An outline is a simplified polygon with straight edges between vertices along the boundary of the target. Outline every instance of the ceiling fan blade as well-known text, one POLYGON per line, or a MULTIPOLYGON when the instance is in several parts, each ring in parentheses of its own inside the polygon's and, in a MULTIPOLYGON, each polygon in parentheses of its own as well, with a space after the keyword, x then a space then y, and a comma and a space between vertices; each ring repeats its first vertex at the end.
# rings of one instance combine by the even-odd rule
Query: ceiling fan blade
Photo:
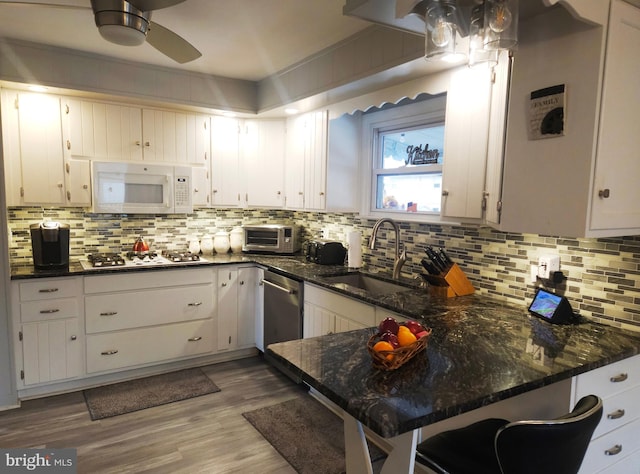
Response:
POLYGON ((194 60, 198 58, 202 55, 195 47, 178 35, 170 30, 154 22, 150 22, 149 29, 147 36, 147 42, 156 49, 180 64, 183 64, 194 60))
POLYGON ((157 10, 173 6, 185 1, 187 0, 127 0, 131 5, 140 10, 144 11, 148 11, 157 10))
POLYGON ((59 9, 82 10, 87 10, 91 8, 87 6, 82 6, 67 4, 48 3, 44 2, 32 1, 23 1, 1 0, 0 4, 11 5, 22 7, 29 7, 33 6, 53 8, 59 9))

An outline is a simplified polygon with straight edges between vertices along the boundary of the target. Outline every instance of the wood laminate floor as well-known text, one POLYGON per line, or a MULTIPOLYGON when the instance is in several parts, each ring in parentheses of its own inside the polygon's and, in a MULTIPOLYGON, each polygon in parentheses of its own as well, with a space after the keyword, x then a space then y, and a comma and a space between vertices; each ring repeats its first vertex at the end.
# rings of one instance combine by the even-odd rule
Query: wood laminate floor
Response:
POLYGON ((77 448, 79 473, 271 473, 286 474, 296 472, 277 452, 242 416, 244 412, 271 405, 303 395, 305 391, 258 357, 202 367, 204 371, 221 388, 221 392, 97 421, 91 421, 82 393, 78 392, 23 402, 21 408, 0 413, 0 448, 77 448))

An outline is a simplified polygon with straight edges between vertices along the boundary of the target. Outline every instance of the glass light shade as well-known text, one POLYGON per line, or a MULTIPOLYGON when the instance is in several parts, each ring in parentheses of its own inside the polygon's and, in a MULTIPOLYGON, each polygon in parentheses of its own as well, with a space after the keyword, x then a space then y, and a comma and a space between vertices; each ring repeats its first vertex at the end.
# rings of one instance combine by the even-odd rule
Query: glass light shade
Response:
POLYGON ((448 1, 433 0, 427 8, 425 16, 425 58, 429 60, 441 60, 443 56, 455 54, 456 40, 455 5, 448 1))
POLYGON ((518 0, 484 0, 484 7, 485 44, 485 48, 491 50, 513 49, 517 46, 518 40, 518 0))
POLYGON ((490 49, 486 48, 485 43, 487 34, 484 22, 484 4, 476 5, 472 10, 469 31, 469 60, 468 65, 471 67, 482 65, 489 67, 495 66, 498 62, 498 58, 499 50, 490 49))

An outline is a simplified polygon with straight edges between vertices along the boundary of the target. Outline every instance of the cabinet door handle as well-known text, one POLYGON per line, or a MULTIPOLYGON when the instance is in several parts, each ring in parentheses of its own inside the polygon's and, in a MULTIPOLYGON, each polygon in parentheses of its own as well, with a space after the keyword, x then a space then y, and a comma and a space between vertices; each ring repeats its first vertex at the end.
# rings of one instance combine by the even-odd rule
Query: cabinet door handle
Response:
POLYGON ((59 309, 50 309, 46 310, 42 310, 41 309, 40 314, 49 314, 56 313, 60 311, 59 309))
POLYGON ((605 450, 605 455, 609 456, 613 456, 619 454, 622 450, 622 445, 618 444, 616 444, 616 445, 610 448, 605 450))
POLYGON ((610 419, 617 419, 622 418, 625 414, 625 410, 623 409, 619 409, 611 413, 607 414, 607 418, 610 419))
POLYGON ((611 377, 610 380, 613 383, 618 383, 627 380, 628 376, 628 374, 626 373, 621 373, 621 374, 611 377))
POLYGON ((191 342, 196 342, 201 340, 203 338, 199 336, 195 336, 197 337, 189 338, 188 341, 191 342))
POLYGON ((242 280, 238 283, 241 285, 244 285, 245 282, 242 280))
POLYGON ((202 302, 196 302, 194 303, 188 303, 188 306, 192 307, 196 307, 202 305, 202 302))
POLYGON ((118 353, 118 350, 109 350, 101 352, 101 355, 114 355, 118 353))
POLYGON ((608 189, 603 189, 599 190, 598 195, 601 198, 609 198, 610 196, 610 189, 606 188, 608 189))
POLYGON ((226 287, 227 285, 227 283, 222 283, 221 285, 222 287, 226 287))
POLYGON ((76 335, 72 335, 70 338, 71 341, 73 341, 77 340, 77 336, 76 335))
POLYGON ((447 196, 449 195, 449 191, 447 190, 443 190, 442 192, 442 196, 446 197, 447 196))
POLYGON ((119 314, 116 312, 104 312, 100 313, 100 316, 113 316, 119 314))
POLYGON ((59 291, 59 289, 57 288, 47 288, 43 289, 41 289, 40 288, 39 293, 51 293, 59 291))

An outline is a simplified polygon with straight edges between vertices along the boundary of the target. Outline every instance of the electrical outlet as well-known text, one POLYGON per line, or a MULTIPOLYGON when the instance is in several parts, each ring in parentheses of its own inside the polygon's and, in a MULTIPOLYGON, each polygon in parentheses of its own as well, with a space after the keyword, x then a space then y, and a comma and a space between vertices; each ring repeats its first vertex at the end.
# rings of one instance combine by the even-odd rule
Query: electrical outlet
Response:
POLYGON ((557 255, 543 255, 539 257, 538 272, 538 277, 545 279, 550 279, 553 273, 560 270, 560 257, 557 255))
POLYGON ((531 265, 530 270, 530 280, 533 284, 537 283, 539 268, 539 266, 537 265, 531 265))

